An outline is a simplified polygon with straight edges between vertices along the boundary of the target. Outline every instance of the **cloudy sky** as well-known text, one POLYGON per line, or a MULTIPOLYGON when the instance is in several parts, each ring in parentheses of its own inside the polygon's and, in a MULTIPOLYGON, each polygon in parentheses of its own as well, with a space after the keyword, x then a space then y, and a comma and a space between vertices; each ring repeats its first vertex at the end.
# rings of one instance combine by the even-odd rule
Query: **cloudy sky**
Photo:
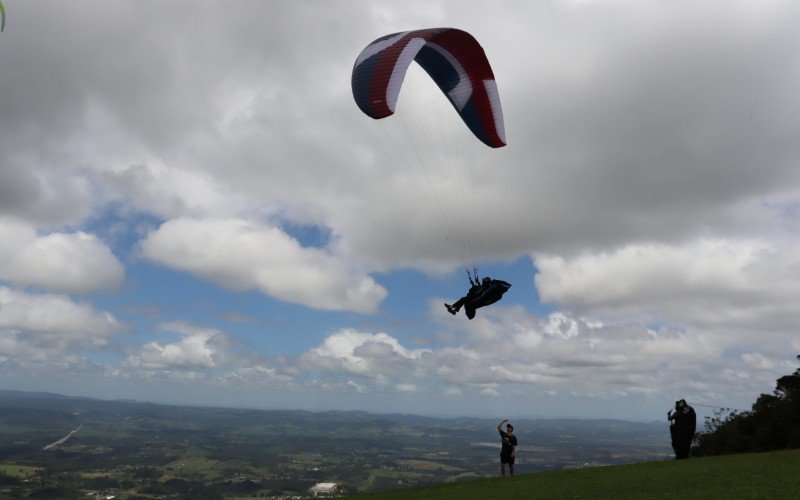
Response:
POLYGON ((5 1, 8 22, 0 38, 0 388, 176 403, 482 416, 617 416, 659 420, 678 397, 702 404, 745 408, 796 365, 800 336, 800 2, 784 1, 545 0, 528 2, 412 1, 5 1), (419 68, 410 68, 395 116, 377 122, 363 115, 352 100, 349 72, 362 47, 387 33, 439 26, 464 28, 478 38, 492 63, 502 103, 508 146, 494 151, 475 140, 419 68), (441 305, 466 291, 465 261, 514 285, 503 300, 471 320, 449 315, 441 305))

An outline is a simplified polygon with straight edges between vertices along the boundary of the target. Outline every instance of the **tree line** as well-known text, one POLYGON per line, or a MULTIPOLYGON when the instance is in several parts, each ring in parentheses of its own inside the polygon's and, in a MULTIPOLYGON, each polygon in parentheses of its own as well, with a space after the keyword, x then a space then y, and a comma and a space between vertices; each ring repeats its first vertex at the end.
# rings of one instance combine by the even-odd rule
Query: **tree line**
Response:
POLYGON ((706 417, 705 432, 696 435, 696 445, 691 452, 696 456, 783 450, 800 447, 800 369, 796 369, 794 373, 780 377, 772 394, 761 394, 753 405, 751 411, 737 411, 727 412, 721 409, 716 411, 714 417, 706 417))

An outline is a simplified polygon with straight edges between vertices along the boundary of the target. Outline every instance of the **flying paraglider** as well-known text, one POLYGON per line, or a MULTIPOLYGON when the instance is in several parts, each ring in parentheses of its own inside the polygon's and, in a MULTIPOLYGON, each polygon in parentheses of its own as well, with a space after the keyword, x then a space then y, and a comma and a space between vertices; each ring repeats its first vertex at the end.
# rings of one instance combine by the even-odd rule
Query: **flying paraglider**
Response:
MULTIPOLYGON (((501 104, 493 72, 483 48, 471 34, 455 28, 430 28, 389 34, 375 40, 364 48, 357 58, 353 67, 351 81, 354 100, 363 113, 377 121, 395 114, 399 95, 411 63, 416 62, 430 77, 454 108, 463 122, 477 139, 493 149, 507 145, 501 104)), ((472 248, 475 232, 467 229, 467 215, 482 211, 472 200, 475 186, 466 186, 458 193, 458 187, 446 181, 442 189, 429 180, 441 213, 442 224, 463 253, 464 261, 471 259, 474 266, 478 256, 472 248), (444 201, 449 193, 454 193, 453 206, 462 203, 461 210, 454 216, 446 212, 453 210, 444 201)), ((447 308, 454 315, 462 306, 471 320, 475 315, 475 310, 497 302, 512 285, 500 280, 490 280, 479 283, 476 271, 475 281, 470 274, 471 289, 465 297, 447 308)), ((428 170, 420 152, 425 146, 411 140, 418 161, 429 179, 439 166, 444 171, 454 162, 449 158, 428 170)), ((431 109, 423 108, 422 114, 431 117, 431 109)), ((462 179, 466 176, 455 174, 446 178, 462 179)), ((429 148, 432 141, 424 140, 429 148)), ((483 237, 478 230, 479 240, 483 237)))
POLYGON ((478 308, 484 307, 495 303, 500 300, 505 293, 511 286, 511 284, 502 280, 491 279, 488 275, 479 283, 476 275, 475 280, 470 276, 471 287, 467 294, 452 305, 444 304, 447 311, 454 315, 457 314, 461 307, 465 307, 465 313, 469 320, 474 318, 478 308))

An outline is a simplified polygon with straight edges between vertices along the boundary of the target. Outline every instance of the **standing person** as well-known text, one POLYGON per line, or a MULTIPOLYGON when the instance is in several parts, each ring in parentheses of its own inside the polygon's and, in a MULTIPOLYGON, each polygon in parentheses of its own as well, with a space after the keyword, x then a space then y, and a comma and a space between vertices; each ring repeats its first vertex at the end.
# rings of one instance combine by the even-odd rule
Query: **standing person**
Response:
POLYGON ((671 446, 675 455, 675 458, 678 459, 679 452, 678 435, 676 427, 673 421, 675 417, 673 415, 671 408, 668 412, 667 416, 669 423, 669 428, 671 440, 671 446))
POLYGON ((696 429, 696 411, 682 399, 675 403, 675 412, 668 412, 668 419, 671 423, 670 427, 670 431, 672 439, 672 446, 675 453, 676 459, 684 459, 689 458, 691 445, 696 429))
POLYGON ((502 446, 500 456, 500 468, 501 476, 505 476, 505 465, 508 464, 510 475, 514 476, 515 451, 517 444, 517 438, 513 434, 514 428, 509 422, 506 426, 506 430, 505 432, 500 428, 504 423, 508 422, 508 419, 504 419, 498 424, 497 429, 498 430, 502 440, 502 446))

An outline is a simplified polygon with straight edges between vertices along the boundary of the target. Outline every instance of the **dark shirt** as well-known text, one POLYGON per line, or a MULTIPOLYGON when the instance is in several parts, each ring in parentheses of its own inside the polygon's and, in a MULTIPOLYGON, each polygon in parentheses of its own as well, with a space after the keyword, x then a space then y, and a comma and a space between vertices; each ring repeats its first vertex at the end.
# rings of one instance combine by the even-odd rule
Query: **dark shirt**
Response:
POLYGON ((502 439, 501 455, 506 456, 511 456, 513 449, 513 447, 517 446, 517 439, 515 435, 509 435, 502 430, 498 430, 502 439))
POLYGON ((673 424, 679 434, 687 436, 693 436, 696 430, 696 414, 693 408, 687 405, 683 410, 678 410, 673 414, 674 424, 673 424))
POLYGON ((479 284, 474 284, 469 290, 466 297, 469 299, 472 299, 482 294, 484 290, 483 286, 479 284))

